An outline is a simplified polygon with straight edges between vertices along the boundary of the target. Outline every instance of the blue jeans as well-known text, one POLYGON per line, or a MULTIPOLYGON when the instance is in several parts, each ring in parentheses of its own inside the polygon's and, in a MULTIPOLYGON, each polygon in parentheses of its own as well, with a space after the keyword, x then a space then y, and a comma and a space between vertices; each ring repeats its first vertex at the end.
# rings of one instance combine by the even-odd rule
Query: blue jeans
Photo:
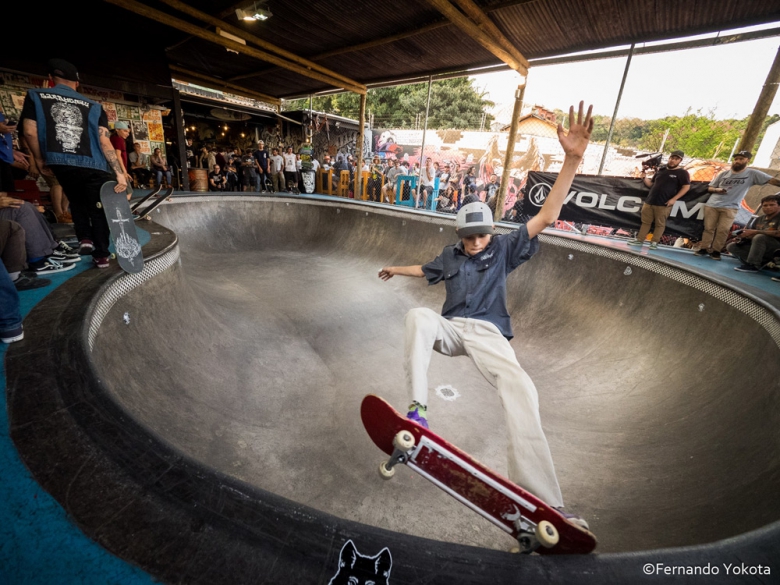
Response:
POLYGON ((166 171, 158 170, 156 172, 156 179, 158 187, 162 184, 162 178, 163 174, 165 174, 168 186, 171 186, 172 182, 171 173, 170 169, 166 171))
POLYGON ((17 291, 4 264, 0 261, 0 332, 10 331, 18 327, 22 324, 22 318, 20 312, 19 296, 17 291))

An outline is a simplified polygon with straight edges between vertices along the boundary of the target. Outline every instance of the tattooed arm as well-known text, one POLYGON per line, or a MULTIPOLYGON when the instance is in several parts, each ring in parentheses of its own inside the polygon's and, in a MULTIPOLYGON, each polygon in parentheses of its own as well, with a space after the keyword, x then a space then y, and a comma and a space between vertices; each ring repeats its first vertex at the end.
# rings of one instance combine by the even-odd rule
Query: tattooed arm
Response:
POLYGON ((108 162, 110 167, 117 177, 117 185, 114 192, 120 193, 126 191, 127 187, 126 176, 122 163, 118 158, 115 150, 110 141, 110 133, 107 128, 100 126, 99 131, 100 146, 108 162))

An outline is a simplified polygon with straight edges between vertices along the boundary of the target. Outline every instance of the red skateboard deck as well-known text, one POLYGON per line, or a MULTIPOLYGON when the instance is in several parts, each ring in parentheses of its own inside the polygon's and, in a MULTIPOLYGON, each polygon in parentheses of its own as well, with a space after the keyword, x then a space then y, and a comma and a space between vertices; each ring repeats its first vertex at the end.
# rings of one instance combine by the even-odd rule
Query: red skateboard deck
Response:
POLYGON ((522 552, 536 551, 541 554, 587 554, 595 549, 597 542, 593 533, 571 523, 560 513, 535 496, 485 466, 431 431, 405 417, 384 400, 374 395, 366 395, 361 406, 361 417, 368 434, 376 445, 392 458, 380 465, 380 473, 387 478, 394 473, 395 466, 389 471, 385 465, 403 463, 518 540, 522 552))

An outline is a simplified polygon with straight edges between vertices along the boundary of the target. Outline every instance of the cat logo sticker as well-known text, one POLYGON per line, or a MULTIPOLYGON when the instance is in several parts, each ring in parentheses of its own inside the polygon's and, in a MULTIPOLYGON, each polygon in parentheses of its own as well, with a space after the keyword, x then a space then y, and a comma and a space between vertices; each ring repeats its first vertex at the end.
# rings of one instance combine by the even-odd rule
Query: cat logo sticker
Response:
POLYGON ((389 549, 385 547, 376 555, 372 557, 360 554, 357 550, 352 540, 348 540, 342 548, 340 553, 338 570, 327 585, 362 585, 370 583, 377 585, 388 585, 392 566, 392 558, 389 549))
POLYGON ((528 199, 532 204, 538 207, 541 207, 548 196, 552 188, 549 184, 542 182, 535 184, 528 192, 528 199))

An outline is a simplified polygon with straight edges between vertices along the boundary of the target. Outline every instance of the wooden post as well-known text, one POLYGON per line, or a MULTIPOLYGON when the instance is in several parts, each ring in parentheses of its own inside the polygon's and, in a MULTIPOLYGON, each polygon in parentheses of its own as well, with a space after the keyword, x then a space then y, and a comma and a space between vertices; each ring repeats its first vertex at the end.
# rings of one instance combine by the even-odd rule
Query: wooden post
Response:
POLYGON ((494 221, 500 221, 503 216, 503 210, 509 185, 510 173, 518 127, 518 121, 522 107, 526 84, 524 83, 517 88, 515 95, 516 99, 513 110, 512 119, 507 145, 503 171, 494 216, 494 221))
POLYGON ((190 71, 184 68, 169 63, 169 69, 174 73, 173 77, 176 77, 182 81, 198 83, 206 82, 210 88, 228 90, 233 93, 268 103, 278 107, 282 104, 280 99, 258 92, 243 87, 224 80, 190 71))
POLYGON ((354 197, 357 201, 361 192, 360 186, 361 182, 363 161, 363 152, 364 132, 367 96, 366 94, 361 94, 360 99, 358 129, 358 135, 356 141, 356 170, 354 174, 354 188, 353 186, 354 197))
POLYGON ((766 79, 765 83, 754 108, 739 146, 737 150, 743 150, 752 151, 768 112, 777 92, 780 81, 780 48, 779 48, 766 79))

